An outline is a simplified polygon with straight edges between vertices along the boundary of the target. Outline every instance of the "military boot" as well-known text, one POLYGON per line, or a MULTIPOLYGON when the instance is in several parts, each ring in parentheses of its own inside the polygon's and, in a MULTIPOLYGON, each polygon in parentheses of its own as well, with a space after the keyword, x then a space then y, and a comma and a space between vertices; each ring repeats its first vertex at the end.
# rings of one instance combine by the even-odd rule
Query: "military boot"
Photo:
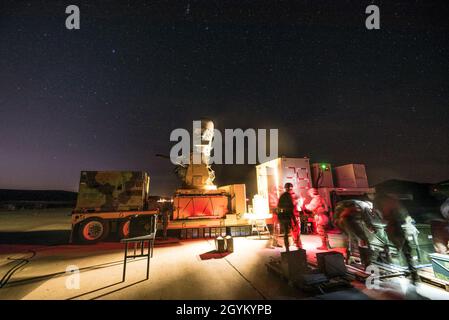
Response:
POLYGON ((322 244, 321 246, 316 248, 318 250, 329 250, 329 244, 328 240, 327 235, 326 236, 322 236, 321 239, 322 244))
POLYGON ((299 236, 296 242, 296 246, 298 249, 302 249, 303 248, 301 238, 300 240, 299 236))

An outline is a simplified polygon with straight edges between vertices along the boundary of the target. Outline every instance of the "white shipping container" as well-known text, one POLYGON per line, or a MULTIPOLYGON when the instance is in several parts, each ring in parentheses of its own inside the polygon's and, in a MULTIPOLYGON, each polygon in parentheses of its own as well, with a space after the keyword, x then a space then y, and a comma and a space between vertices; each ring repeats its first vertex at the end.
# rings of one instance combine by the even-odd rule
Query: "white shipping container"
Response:
POLYGON ((282 157, 261 164, 256 166, 257 182, 258 194, 265 198, 268 202, 270 208, 276 208, 279 197, 284 191, 284 185, 288 182, 292 183, 294 192, 298 196, 306 197, 307 191, 311 186, 310 164, 308 158, 286 158, 282 157))

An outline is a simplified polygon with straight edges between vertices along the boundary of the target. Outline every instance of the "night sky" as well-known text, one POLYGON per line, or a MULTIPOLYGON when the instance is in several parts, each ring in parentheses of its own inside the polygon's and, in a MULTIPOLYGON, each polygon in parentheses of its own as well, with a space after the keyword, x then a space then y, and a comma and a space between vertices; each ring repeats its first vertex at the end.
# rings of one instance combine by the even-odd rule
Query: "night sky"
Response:
MULTIPOLYGON (((206 116, 214 120, 217 129, 232 128, 279 128, 280 154, 288 156, 309 156, 314 161, 325 161, 335 164, 366 163, 371 184, 394 178, 434 183, 449 178, 449 11, 445 1, 387 1, 180 1, 2 1, 0 5, 0 188, 77 190, 80 170, 147 170, 152 178, 152 194, 171 194, 178 185, 171 162, 154 156, 158 153, 170 154, 169 134, 175 128, 191 128, 191 121, 206 116), (371 3, 379 5, 381 14, 381 30, 368 31, 365 27, 365 7, 371 3), (81 30, 65 29, 65 6, 77 4, 81 12, 81 30)), ((251 194, 255 189, 255 170, 252 165, 215 166, 218 184, 247 183, 251 194)))

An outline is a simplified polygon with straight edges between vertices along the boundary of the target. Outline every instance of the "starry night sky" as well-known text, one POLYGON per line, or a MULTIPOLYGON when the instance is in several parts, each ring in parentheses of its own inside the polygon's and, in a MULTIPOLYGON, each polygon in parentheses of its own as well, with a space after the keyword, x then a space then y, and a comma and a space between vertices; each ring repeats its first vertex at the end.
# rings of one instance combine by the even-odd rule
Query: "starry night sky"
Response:
MULTIPOLYGON (((449 179, 449 11, 445 1, 319 1, 180 1, 16 1, 2 0, 0 4, 0 188, 77 190, 80 170, 146 170, 151 174, 153 194, 169 194, 179 185, 168 160, 155 157, 156 153, 168 154, 170 149, 169 133, 176 128, 191 128, 191 121, 204 116, 212 118, 217 128, 280 128, 280 154, 288 156, 309 156, 314 161, 325 161, 335 164, 366 163, 371 184, 392 178, 431 182, 449 179), (365 7, 372 3, 379 5, 381 13, 381 30, 369 31, 365 28, 365 7), (81 11, 81 30, 65 29, 65 6, 78 4, 81 11)), ((247 182, 251 196, 255 189, 255 170, 252 165, 215 166, 218 184, 247 182)))

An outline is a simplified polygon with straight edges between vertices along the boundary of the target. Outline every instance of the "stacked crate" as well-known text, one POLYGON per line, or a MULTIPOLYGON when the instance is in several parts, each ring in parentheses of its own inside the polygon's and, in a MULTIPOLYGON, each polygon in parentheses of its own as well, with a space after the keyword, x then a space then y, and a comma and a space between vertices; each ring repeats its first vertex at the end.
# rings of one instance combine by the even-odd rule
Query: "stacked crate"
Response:
MULTIPOLYGON (((431 233, 430 225, 424 224, 415 224, 419 232, 416 239, 412 236, 408 236, 408 241, 411 248, 411 254, 414 265, 424 265, 432 263, 429 254, 434 253, 433 239, 431 233)), ((393 243, 389 240, 384 228, 380 225, 375 225, 376 229, 375 236, 370 240, 372 247, 379 258, 384 261, 399 266, 405 267, 407 264, 404 255, 396 249, 393 243)))

